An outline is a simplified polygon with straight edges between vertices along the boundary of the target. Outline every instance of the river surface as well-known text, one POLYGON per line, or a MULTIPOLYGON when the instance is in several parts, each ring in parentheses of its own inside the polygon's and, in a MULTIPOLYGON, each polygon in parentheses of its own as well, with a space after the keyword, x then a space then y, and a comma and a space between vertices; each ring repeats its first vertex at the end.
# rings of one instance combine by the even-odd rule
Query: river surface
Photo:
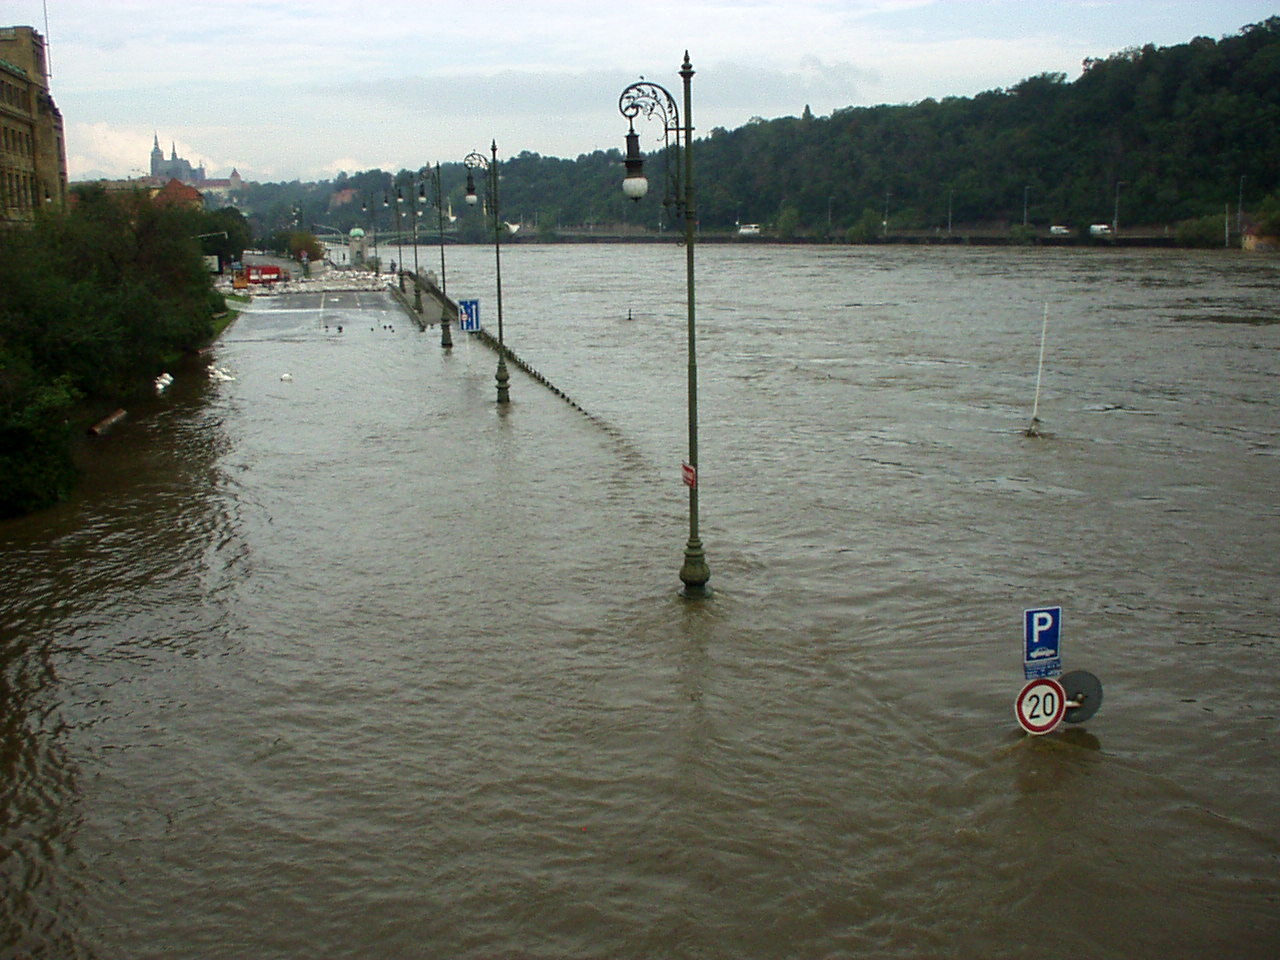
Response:
MULTIPOLYGON (((216 382, 194 367, 83 452, 89 478, 72 503, 0 526, 0 956, 38 958, 704 958, 1277 957, 1280 946, 1280 261, 1222 252, 725 246, 698 247, 701 532, 711 570, 710 599, 683 600, 677 576, 687 536, 684 259, 678 246, 509 246, 501 259, 506 343, 582 409, 513 367, 509 406, 495 404, 495 354, 464 333, 447 354, 382 292, 258 297, 216 346, 211 361, 236 379, 216 382), (1106 694, 1096 717, 1039 738, 1021 733, 1012 706, 1023 681, 1023 610, 1061 605, 1065 668, 1095 672, 1106 694), (1028 438, 1045 306, 1049 310, 1038 438, 1028 438)), ((449 248, 448 293, 477 298, 494 326, 492 249, 449 248)))

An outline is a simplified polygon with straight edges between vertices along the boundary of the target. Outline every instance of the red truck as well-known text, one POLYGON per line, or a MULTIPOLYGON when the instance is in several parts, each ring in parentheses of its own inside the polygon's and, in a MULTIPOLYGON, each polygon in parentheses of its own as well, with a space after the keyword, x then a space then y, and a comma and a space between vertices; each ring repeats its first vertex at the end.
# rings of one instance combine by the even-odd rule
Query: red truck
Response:
POLYGON ((233 285, 240 288, 253 284, 272 284, 290 280, 289 271, 281 267, 273 265, 247 265, 241 270, 237 271, 233 279, 233 285))

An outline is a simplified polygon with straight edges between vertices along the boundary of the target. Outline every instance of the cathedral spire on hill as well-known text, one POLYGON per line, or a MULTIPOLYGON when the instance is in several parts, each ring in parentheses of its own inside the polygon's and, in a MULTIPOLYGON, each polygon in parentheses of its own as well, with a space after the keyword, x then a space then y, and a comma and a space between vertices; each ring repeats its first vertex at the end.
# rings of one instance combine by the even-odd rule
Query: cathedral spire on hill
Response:
POLYGON ((176 150, 176 141, 171 141, 171 152, 169 158, 165 157, 156 132, 153 136, 153 147, 150 157, 150 175, 153 180, 163 183, 175 180, 204 192, 224 195, 241 190, 243 181, 237 170, 233 170, 229 179, 211 179, 207 177, 204 166, 194 166, 187 160, 178 156, 176 150))
POLYGON ((160 147, 157 132, 154 137, 150 166, 150 174, 152 178, 165 181, 176 179, 189 184, 194 184, 207 179, 203 166, 195 167, 187 160, 179 157, 176 152, 176 142, 172 142, 170 158, 166 160, 160 147))

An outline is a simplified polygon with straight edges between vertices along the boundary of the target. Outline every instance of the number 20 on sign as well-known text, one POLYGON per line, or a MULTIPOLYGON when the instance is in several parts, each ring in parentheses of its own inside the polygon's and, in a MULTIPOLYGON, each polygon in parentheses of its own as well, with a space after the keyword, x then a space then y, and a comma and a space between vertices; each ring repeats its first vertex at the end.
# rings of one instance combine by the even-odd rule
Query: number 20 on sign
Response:
POLYGON ((1058 681, 1051 678, 1039 678, 1031 681, 1024 686, 1015 703, 1015 713, 1020 726, 1029 734, 1040 735, 1049 733, 1061 723, 1065 714, 1067 698, 1063 687, 1058 681))

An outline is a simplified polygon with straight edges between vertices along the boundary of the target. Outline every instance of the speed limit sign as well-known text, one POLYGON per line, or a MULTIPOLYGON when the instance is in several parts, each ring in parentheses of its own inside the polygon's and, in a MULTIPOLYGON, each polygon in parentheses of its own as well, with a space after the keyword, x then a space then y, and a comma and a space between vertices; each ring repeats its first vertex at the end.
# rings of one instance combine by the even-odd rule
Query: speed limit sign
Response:
POLYGON ((1058 726, 1064 716, 1066 708, 1066 696, 1062 684, 1051 678, 1039 678, 1026 683, 1015 701, 1015 714, 1020 725, 1028 734, 1037 735, 1049 733, 1058 726))

